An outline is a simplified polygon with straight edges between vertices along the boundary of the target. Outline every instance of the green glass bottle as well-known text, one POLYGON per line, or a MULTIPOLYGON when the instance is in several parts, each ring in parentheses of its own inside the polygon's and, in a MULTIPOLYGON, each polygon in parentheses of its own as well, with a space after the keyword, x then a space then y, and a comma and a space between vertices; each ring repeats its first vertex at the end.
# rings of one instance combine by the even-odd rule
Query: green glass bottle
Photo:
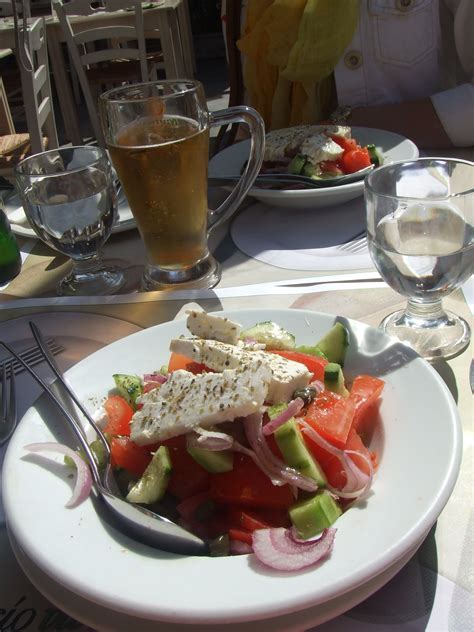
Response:
POLYGON ((9 222, 3 209, 3 203, 0 198, 0 286, 10 281, 18 275, 21 269, 21 256, 17 242, 11 230, 9 222))

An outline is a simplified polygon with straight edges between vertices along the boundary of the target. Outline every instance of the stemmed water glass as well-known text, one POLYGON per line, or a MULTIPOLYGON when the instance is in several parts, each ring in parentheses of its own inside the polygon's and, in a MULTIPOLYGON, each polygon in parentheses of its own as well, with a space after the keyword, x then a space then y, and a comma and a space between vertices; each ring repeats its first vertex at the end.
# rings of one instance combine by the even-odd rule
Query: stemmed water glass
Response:
POLYGON ((367 236, 370 254, 378 271, 391 288, 409 299, 407 307, 387 316, 380 325, 383 330, 413 348, 425 359, 449 358, 459 354, 470 342, 470 327, 464 319, 444 309, 441 300, 469 279, 474 270, 474 163, 456 159, 424 158, 415 161, 392 163, 378 168, 367 177, 365 183, 365 195, 367 214, 367 236))
POLYGON ((72 271, 58 284, 58 294, 63 295, 104 295, 116 293, 125 284, 125 275, 120 269, 103 264, 100 251, 110 235, 117 213, 117 197, 110 162, 104 149, 92 146, 79 146, 55 149, 28 157, 17 165, 15 171, 17 188, 27 217, 33 229, 40 239, 57 251, 70 257, 73 264, 72 271))

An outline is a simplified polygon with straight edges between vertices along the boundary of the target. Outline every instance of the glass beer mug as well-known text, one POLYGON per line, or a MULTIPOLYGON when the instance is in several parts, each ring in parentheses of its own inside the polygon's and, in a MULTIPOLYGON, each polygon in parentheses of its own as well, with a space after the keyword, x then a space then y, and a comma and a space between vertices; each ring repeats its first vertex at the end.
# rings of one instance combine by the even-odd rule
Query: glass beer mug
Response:
POLYGON ((265 132, 262 118, 254 109, 245 106, 229 108, 212 113, 208 111, 204 91, 200 82, 188 80, 170 80, 128 86, 111 90, 101 95, 99 102, 101 122, 111 159, 121 182, 146 250, 147 260, 143 278, 143 287, 147 290, 190 287, 214 287, 220 279, 220 267, 208 250, 208 238, 211 231, 233 214, 248 192, 258 174, 263 158, 265 132), (251 137, 250 155, 241 179, 225 201, 214 211, 208 209, 207 190, 210 126, 243 123, 248 126, 251 137))

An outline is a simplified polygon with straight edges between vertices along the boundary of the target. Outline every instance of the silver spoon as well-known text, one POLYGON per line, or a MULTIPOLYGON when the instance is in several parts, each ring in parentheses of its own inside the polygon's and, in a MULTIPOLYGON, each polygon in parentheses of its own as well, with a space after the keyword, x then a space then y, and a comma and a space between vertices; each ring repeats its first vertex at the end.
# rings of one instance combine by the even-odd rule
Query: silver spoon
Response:
POLYGON ((130 503, 120 497, 110 461, 110 447, 103 433, 66 380, 49 350, 41 333, 35 323, 29 322, 36 341, 46 361, 67 393, 94 429, 104 448, 107 458, 107 465, 103 474, 99 472, 96 460, 82 429, 81 425, 72 410, 68 409, 55 393, 53 389, 24 362, 6 343, 0 341, 1 345, 18 360, 47 393, 59 408, 71 427, 88 460, 97 492, 118 522, 130 536, 141 542, 165 551, 188 555, 209 555, 209 547, 206 542, 167 518, 138 505, 130 503))
MULTIPOLYGON (((299 174, 283 173, 263 173, 258 175, 254 181, 254 185, 277 186, 281 188, 285 185, 303 184, 307 188, 327 188, 361 180, 374 168, 374 164, 367 167, 354 173, 325 178, 313 178, 299 174)), ((209 178, 209 186, 226 186, 239 180, 242 177, 238 175, 224 175, 209 178)))

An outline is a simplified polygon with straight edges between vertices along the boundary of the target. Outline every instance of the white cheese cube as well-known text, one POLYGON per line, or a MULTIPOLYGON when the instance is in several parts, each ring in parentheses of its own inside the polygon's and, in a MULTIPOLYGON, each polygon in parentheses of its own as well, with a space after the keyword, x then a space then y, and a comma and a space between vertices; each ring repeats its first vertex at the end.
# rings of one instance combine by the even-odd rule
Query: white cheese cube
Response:
POLYGON ((240 324, 232 321, 228 318, 210 315, 205 312, 201 312, 196 310, 189 310, 186 325, 191 333, 198 338, 216 340, 235 345, 239 338, 240 332, 242 328, 240 324))

